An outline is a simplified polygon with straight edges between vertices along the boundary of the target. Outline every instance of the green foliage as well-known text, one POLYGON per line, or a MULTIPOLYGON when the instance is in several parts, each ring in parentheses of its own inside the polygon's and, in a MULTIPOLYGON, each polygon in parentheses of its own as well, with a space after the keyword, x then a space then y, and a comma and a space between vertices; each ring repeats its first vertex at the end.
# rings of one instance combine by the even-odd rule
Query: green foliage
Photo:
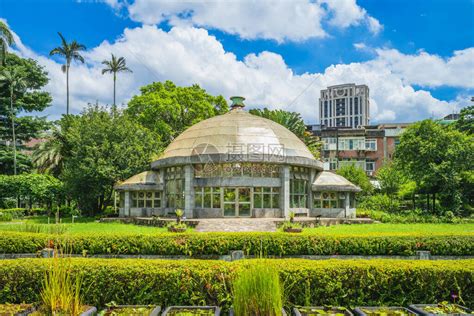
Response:
POLYGON ((282 289, 280 283, 278 272, 273 267, 261 264, 250 264, 240 271, 233 283, 233 307, 236 316, 244 316, 248 315, 263 316, 277 316, 282 314, 282 289))
POLYGON ((456 121, 455 126, 455 128, 462 132, 464 132, 470 135, 474 135, 474 105, 472 105, 461 109, 460 114, 460 118, 456 121))
POLYGON ((420 209, 413 210, 409 211, 389 212, 385 212, 380 210, 382 208, 377 208, 373 205, 367 204, 365 200, 360 206, 362 208, 357 210, 357 217, 370 217, 371 219, 379 221, 383 223, 399 223, 403 224, 416 223, 455 223, 472 222, 472 219, 459 217, 455 217, 453 213, 449 211, 443 216, 439 216, 427 214, 420 209), (363 208, 368 205, 372 207, 365 209, 363 208))
POLYGON ((23 175, 12 176, 0 175, 0 200, 11 198, 16 198, 18 197, 29 202, 30 206, 34 203, 44 203, 49 205, 62 199, 63 195, 63 185, 61 181, 49 175, 37 174, 21 174, 23 175))
POLYGON ((395 155, 397 163, 403 170, 407 178, 415 182, 419 190, 425 193, 438 194, 442 206, 451 210, 459 215, 461 204, 471 204, 470 198, 466 193, 473 190, 474 182, 471 182, 474 168, 474 142, 472 137, 449 126, 443 126, 431 120, 425 120, 416 123, 407 128, 402 134, 399 145, 396 150, 395 155))
POLYGON ((189 127, 203 120, 217 115, 227 113, 228 107, 226 100, 221 96, 212 96, 196 84, 189 87, 179 87, 170 81, 163 82, 155 82, 141 88, 141 95, 134 96, 129 103, 126 112, 132 117, 145 127, 156 132, 160 136, 164 146, 166 146, 176 137, 189 127))
MULTIPOLYGON (((48 83, 47 73, 44 70, 35 60, 22 58, 7 52, 4 66, 0 66, 1 77, 0 94, 0 139, 9 141, 18 145, 21 150, 21 143, 28 141, 32 138, 36 137, 50 125, 45 118, 25 116, 24 112, 41 111, 50 105, 52 99, 49 93, 40 90, 48 83), (17 117, 20 113, 24 114, 20 117, 17 117), (14 137, 17 142, 12 142, 14 137)), ((14 174, 14 158, 15 154, 12 149, 2 144, 0 147, 0 174, 14 174)), ((17 173, 26 172, 30 170, 31 165, 29 157, 19 153, 17 155, 17 173)))
POLYGON ((7 24, 2 21, 0 21, 0 66, 4 65, 6 59, 7 51, 8 47, 14 44, 14 40, 13 35, 7 24))
MULTIPOLYGON (((437 260, 433 261, 419 260, 323 260, 280 259, 276 260, 252 260, 252 264, 261 264, 276 269, 284 286, 284 305, 287 307, 309 303, 314 306, 326 305, 339 306, 405 306, 412 303, 434 303, 449 299, 452 291, 460 294, 468 307, 474 304, 474 290, 472 281, 474 277, 474 260, 437 260)), ((232 282, 241 270, 250 264, 245 260, 232 262, 199 260, 150 260, 73 258, 70 265, 71 277, 81 274, 83 284, 92 284, 84 296, 83 301, 100 308, 110 301, 115 301, 119 304, 152 304, 158 302, 163 306, 180 305, 216 305, 227 309, 231 306, 232 298, 229 291, 232 287, 232 282)), ((52 259, 18 259, 16 260, 4 260, 0 266, 0 302, 38 302, 42 277, 49 266, 52 259)))
POLYGON ((299 138, 304 142, 315 158, 319 158, 322 144, 319 139, 306 130, 306 126, 300 114, 296 112, 290 112, 282 110, 271 110, 264 108, 263 110, 259 109, 253 109, 249 110, 249 113, 258 116, 269 119, 285 127, 295 134, 299 138))
POLYGON ((3 231, 0 235, 0 253, 33 253, 42 249, 49 239, 54 239, 56 245, 67 247, 70 252, 76 254, 81 254, 85 251, 90 254, 112 254, 173 255, 195 256, 206 255, 228 255, 232 250, 241 249, 247 254, 256 255, 265 254, 269 256, 314 255, 393 255, 407 256, 415 255, 416 251, 424 250, 429 251, 434 255, 450 255, 454 256, 471 255, 474 251, 474 234, 448 233, 440 235, 431 234, 431 232, 406 234, 389 233, 385 234, 326 234, 289 234, 281 232, 271 233, 187 233, 178 234, 170 233, 146 234, 89 232, 85 233, 57 235, 52 235, 37 233, 27 233, 3 231))
POLYGON ((363 169, 356 166, 352 164, 347 164, 342 166, 337 170, 337 174, 341 175, 354 184, 358 186, 362 189, 362 192, 356 194, 359 196, 370 195, 374 189, 368 177, 363 169))
POLYGON ((3 222, 12 221, 13 217, 13 215, 9 212, 5 212, 2 210, 0 210, 0 222, 3 222))
POLYGON ((392 198, 385 194, 377 194, 370 196, 366 197, 359 203, 358 208, 365 209, 380 211, 387 212, 394 212, 400 210, 400 205, 399 201, 392 198))
POLYGON ((61 149, 64 168, 62 175, 67 190, 71 197, 77 201, 78 207, 88 215, 94 215, 112 203, 113 186, 118 182, 126 179, 135 174, 148 168, 152 158, 162 150, 156 134, 134 122, 130 118, 114 108, 109 110, 95 106, 89 106, 81 116, 66 116, 60 122, 61 138, 63 149, 61 149))

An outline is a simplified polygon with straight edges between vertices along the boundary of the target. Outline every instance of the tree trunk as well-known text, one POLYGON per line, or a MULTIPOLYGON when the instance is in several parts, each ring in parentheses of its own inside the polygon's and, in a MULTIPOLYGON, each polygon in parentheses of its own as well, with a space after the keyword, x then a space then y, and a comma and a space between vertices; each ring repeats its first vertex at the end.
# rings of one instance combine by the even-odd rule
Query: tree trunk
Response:
POLYGON ((67 64, 66 67, 66 76, 67 92, 67 109, 66 114, 69 115, 69 64, 67 64))
POLYGON ((113 105, 116 106, 116 74, 114 71, 113 84, 114 84, 113 89, 113 105))
POLYGON ((426 204, 426 209, 429 213, 430 207, 430 200, 429 193, 427 193, 426 196, 426 200, 427 206, 426 204))
POLYGON ((432 210, 433 214, 435 213, 436 209, 436 193, 433 193, 432 200, 432 210))
POLYGON ((413 206, 413 210, 416 210, 416 196, 414 193, 412 196, 413 206))
POLYGON ((17 175, 17 168, 16 149, 16 143, 15 124, 15 116, 13 106, 13 86, 11 86, 10 91, 10 105, 11 111, 12 131, 13 151, 14 171, 14 175, 17 175))

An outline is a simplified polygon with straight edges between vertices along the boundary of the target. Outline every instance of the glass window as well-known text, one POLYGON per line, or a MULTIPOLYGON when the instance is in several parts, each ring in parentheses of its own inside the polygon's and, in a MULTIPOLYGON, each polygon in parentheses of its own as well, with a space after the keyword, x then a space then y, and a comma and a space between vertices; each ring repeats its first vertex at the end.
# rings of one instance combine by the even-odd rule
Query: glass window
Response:
POLYGON ((165 184, 166 200, 166 207, 173 208, 184 208, 184 172, 183 168, 179 167, 170 167, 165 170, 166 186, 165 184))
POLYGON ((275 187, 255 187, 253 195, 254 201, 254 208, 279 208, 279 200, 280 196, 279 192, 280 192, 279 188, 275 187))
POLYGON ((371 151, 376 151, 377 149, 377 143, 375 139, 367 139, 365 142, 365 149, 371 151))
POLYGON ((344 208, 345 206, 345 193, 329 192, 315 192, 313 195, 313 207, 316 208, 344 208))
POLYGON ((161 192, 149 191, 141 191, 137 192, 131 192, 131 196, 132 200, 131 207, 134 208, 157 208, 161 207, 161 192))

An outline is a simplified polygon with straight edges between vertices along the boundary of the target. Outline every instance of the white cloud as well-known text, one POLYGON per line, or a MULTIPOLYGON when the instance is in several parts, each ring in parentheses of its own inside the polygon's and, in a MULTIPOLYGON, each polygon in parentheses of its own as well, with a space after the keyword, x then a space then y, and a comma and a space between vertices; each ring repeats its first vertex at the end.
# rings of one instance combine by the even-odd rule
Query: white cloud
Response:
MULTIPOLYGON (((340 64, 327 67, 323 73, 315 73, 295 74, 288 66, 281 55, 266 51, 258 54, 250 54, 240 61, 233 53, 225 51, 221 43, 204 29, 191 27, 174 27, 168 32, 153 26, 144 26, 131 29, 126 29, 120 39, 112 43, 105 41, 84 54, 87 64, 75 64, 71 69, 70 87, 72 111, 77 114, 88 102, 112 103, 112 78, 108 75, 101 75, 101 61, 110 57, 110 53, 125 57, 133 73, 119 74, 117 85, 117 103, 125 103, 135 94, 139 93, 139 87, 154 81, 172 80, 179 85, 189 85, 197 83, 213 94, 222 94, 227 98, 233 95, 245 95, 249 107, 268 107, 300 112, 307 122, 317 122, 317 100, 319 96, 319 90, 331 85, 349 82, 369 84, 371 97, 371 115, 373 120, 384 121, 412 121, 433 115, 440 116, 452 112, 453 108, 459 107, 460 100, 444 101, 435 98, 427 91, 414 89, 408 82, 419 81, 418 77, 412 78, 412 73, 403 73, 394 69, 404 69, 402 63, 407 57, 410 62, 411 56, 380 49, 376 58, 362 63, 340 64), (389 60, 391 55, 396 56, 395 61, 389 60)), ((61 72, 59 64, 48 57, 34 56, 49 72, 51 80, 47 87, 54 97, 54 104, 50 111, 54 118, 65 112, 65 75, 61 72)), ((451 67, 459 68, 469 62, 465 55, 472 49, 455 52, 454 56, 444 61, 443 67, 452 72, 451 67)), ((18 48, 23 55, 35 54, 20 44, 18 48)), ((452 78, 445 78, 445 82, 453 85, 452 78)), ((459 79, 454 86, 464 81, 459 79)))
POLYGON ((474 88, 474 47, 459 51, 455 51, 452 57, 445 58, 422 51, 414 55, 405 55, 394 49, 380 49, 376 50, 379 57, 379 61, 387 67, 394 73, 401 77, 406 84, 414 84, 427 87, 452 86, 467 88, 474 88))
POLYGON ((342 28, 360 25, 363 21, 372 33, 377 34, 381 29, 381 25, 376 19, 368 15, 365 9, 358 6, 354 0, 320 0, 316 1, 302 0, 289 1, 281 0, 212 1, 208 2, 192 1, 146 0, 136 0, 131 4, 114 0, 103 0, 115 9, 121 5, 126 6, 131 19, 146 24, 157 24, 166 21, 175 26, 189 25, 222 30, 227 33, 237 35, 244 39, 270 39, 282 42, 286 40, 293 41, 300 41, 312 38, 322 38, 328 35, 322 23, 327 21, 330 25, 342 28))

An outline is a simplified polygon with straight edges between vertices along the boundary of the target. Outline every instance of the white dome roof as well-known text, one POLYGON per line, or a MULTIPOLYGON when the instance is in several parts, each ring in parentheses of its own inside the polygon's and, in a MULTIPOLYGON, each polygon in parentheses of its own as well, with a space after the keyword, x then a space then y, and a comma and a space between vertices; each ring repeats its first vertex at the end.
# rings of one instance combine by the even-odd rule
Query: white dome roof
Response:
POLYGON ((240 150, 244 154, 250 154, 249 147, 253 151, 257 145, 266 154, 276 154, 287 157, 296 157, 316 160, 313 156, 304 143, 293 133, 281 125, 268 119, 263 118, 249 113, 238 107, 237 107, 226 113, 200 122, 187 129, 174 140, 170 144, 159 158, 160 160, 175 157, 185 157, 197 155, 204 153, 213 154, 224 154, 235 153, 240 150))

